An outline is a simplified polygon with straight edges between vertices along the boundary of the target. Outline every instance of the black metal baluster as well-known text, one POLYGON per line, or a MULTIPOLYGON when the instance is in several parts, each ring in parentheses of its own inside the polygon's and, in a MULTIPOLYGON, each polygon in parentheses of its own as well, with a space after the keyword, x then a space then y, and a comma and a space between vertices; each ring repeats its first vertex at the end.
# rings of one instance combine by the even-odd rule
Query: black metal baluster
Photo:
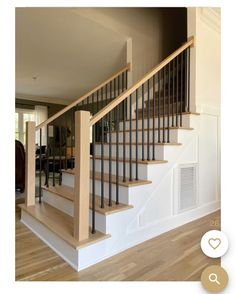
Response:
POLYGON ((53 124, 53 151, 52 149, 53 153, 53 186, 55 186, 55 127, 53 124))
POLYGON ((71 133, 70 140, 71 150, 70 154, 71 152, 70 161, 70 167, 72 170, 73 166, 73 145, 72 141, 73 137, 73 133, 72 129, 73 131, 74 121, 74 113, 73 109, 75 108, 72 108, 71 115, 71 133))
POLYGON ((174 127, 174 100, 175 102, 174 98, 175 90, 174 84, 175 86, 175 77, 174 73, 175 69, 175 59, 173 59, 172 68, 172 127, 174 127))
POLYGON ((144 161, 144 83, 142 86, 142 161, 144 161))
POLYGON ((135 155, 136 161, 135 159, 136 163, 135 161, 136 171, 136 175, 135 179, 138 180, 138 89, 136 89, 136 140, 135 144, 136 156, 135 155))
POLYGON ((95 167, 96 169, 95 162, 95 123, 92 127, 92 146, 93 151, 92 164, 92 233, 94 234, 96 232, 95 227, 95 167))
POLYGON ((67 112, 65 112, 65 168, 67 171, 67 131, 68 127, 67 122, 67 112))
MULTIPOLYGON (((96 136, 95 132, 96 130, 95 123, 92 127, 92 231, 93 235, 96 231, 95 228, 95 176, 96 164, 95 159, 96 161, 95 146, 95 140, 96 136)), ((93 115, 95 111, 94 98, 94 92, 92 95, 92 109, 93 115)))
POLYGON ((167 126, 167 143, 171 142, 170 141, 170 136, 169 132, 170 128, 170 62, 168 65, 168 111, 167 126))
POLYGON ((161 141, 161 134, 160 125, 161 121, 160 114, 161 96, 161 80, 160 82, 161 76, 161 71, 159 71, 158 74, 158 143, 162 142, 161 141))
POLYGON ((190 112, 190 47, 188 47, 188 112, 190 112))
MULTIPOLYGON (((102 118, 101 121, 101 208, 104 208, 104 118, 102 118)), ((101 88, 101 108, 103 108, 103 88, 101 88)))
POLYGON ((178 101, 179 97, 178 93, 179 89, 178 80, 178 72, 179 64, 178 66, 179 61, 178 60, 178 55, 176 58, 176 64, 177 62, 176 69, 177 73, 176 74, 176 124, 177 128, 179 123, 178 122, 178 101))
MULTIPOLYGON (((124 91, 127 90, 128 86, 128 72, 126 69, 125 74, 125 87, 124 91)), ((126 111, 127 109, 127 98, 125 101, 126 107, 126 111)), ((127 120, 127 110, 126 113, 125 119, 127 120)))
MULTIPOLYGON (((119 143, 118 145, 119 141, 119 105, 115 108, 115 112, 116 128, 116 204, 119 204, 119 143)), ((114 79, 114 88, 115 98, 116 96, 116 79, 114 79)))
POLYGON ((122 102, 123 112, 123 182, 126 182, 126 122, 124 118, 125 118, 126 105, 125 101, 122 102))
POLYGON ((49 161, 50 151, 49 136, 49 125, 47 125, 47 148, 46 163, 46 186, 49 187, 49 161))
MULTIPOLYGON (((112 113, 110 110, 109 115, 109 204, 107 205, 112 206, 112 141, 112 113)), ((111 90, 112 84, 110 84, 110 100, 111 98, 112 93, 111 90)))
POLYGON ((182 127, 182 108, 183 102, 182 104, 183 100, 182 102, 183 96, 183 51, 181 54, 181 67, 180 71, 181 75, 180 80, 181 78, 181 83, 180 87, 181 85, 180 100, 180 127, 182 127))
POLYGON ((110 98, 109 102, 113 101, 112 100, 112 81, 110 81, 110 87, 109 85, 110 94, 110 98))
POLYGON ((62 170, 61 155, 61 147, 62 133, 61 131, 62 127, 60 123, 59 130, 59 185, 61 185, 62 179, 62 175, 61 168, 62 170))
POLYGON ((184 61, 184 112, 187 112, 187 86, 187 62, 188 64, 187 55, 187 48, 184 52, 185 56, 184 61))
POLYGON ((155 160, 155 74, 153 77, 153 136, 152 140, 153 140, 152 144, 153 144, 152 160, 155 160))
POLYGON ((129 116, 130 120, 129 123, 130 121, 129 128, 129 144, 130 148, 129 153, 129 181, 132 181, 133 180, 132 173, 132 94, 130 94, 129 116))
POLYGON ((87 97, 86 100, 86 111, 89 111, 89 97, 87 97))
POLYGON ((163 138, 162 136, 162 142, 165 143, 165 104, 166 100, 165 97, 166 99, 165 94, 166 94, 165 87, 166 87, 165 82, 165 66, 163 69, 163 101, 162 99, 163 104, 162 102, 163 108, 163 127, 162 131, 163 130, 162 134, 163 138))
POLYGON ((42 179, 42 129, 40 128, 40 135, 39 142, 40 140, 39 145, 40 145, 39 156, 39 203, 41 203, 42 189, 42 181, 41 183, 42 179))
POLYGON ((150 158, 150 80, 148 80, 147 86, 148 102, 147 100, 148 104, 147 119, 147 159, 149 162, 150 158))

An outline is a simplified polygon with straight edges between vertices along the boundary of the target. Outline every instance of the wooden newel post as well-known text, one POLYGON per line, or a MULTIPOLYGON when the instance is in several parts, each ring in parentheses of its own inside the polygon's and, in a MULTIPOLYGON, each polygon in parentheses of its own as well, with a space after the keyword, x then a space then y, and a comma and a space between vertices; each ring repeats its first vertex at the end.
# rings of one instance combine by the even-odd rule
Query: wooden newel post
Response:
POLYGON ((31 206, 35 205, 35 122, 29 121, 27 122, 26 123, 26 145, 25 149, 26 153, 25 160, 25 202, 26 206, 31 206))
POLYGON ((89 198, 90 176, 90 129, 89 125, 90 121, 90 112, 86 111, 76 111, 75 114, 75 163, 74 186, 75 195, 74 198, 74 237, 79 241, 83 240, 88 239, 89 235, 89 198))

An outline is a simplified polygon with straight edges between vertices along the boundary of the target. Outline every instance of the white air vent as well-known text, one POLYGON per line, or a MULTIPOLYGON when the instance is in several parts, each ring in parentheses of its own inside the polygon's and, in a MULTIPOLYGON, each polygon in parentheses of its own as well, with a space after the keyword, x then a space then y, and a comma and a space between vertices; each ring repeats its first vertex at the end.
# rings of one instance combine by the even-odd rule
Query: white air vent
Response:
POLYGON ((179 165, 177 169, 175 170, 177 171, 175 185, 174 193, 175 213, 180 213, 187 210, 191 209, 197 206, 198 202, 197 195, 197 164, 193 163, 194 164, 187 164, 179 165))

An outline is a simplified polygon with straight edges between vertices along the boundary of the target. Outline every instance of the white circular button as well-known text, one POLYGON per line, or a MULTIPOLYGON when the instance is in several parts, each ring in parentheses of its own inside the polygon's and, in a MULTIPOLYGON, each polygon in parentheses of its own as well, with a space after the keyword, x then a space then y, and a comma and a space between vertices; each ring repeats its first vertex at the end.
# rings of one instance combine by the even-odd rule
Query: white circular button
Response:
POLYGON ((227 252, 228 248, 228 240, 225 234, 222 232, 218 230, 213 230, 206 232, 203 236, 201 240, 201 248, 204 254, 208 256, 208 257, 215 258, 221 257, 227 252))

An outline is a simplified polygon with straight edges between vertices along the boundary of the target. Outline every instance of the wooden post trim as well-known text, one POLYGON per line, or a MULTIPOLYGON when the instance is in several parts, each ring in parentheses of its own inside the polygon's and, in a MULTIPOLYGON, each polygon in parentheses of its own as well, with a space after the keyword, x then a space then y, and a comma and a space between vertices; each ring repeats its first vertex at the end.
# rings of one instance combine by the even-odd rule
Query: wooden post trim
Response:
POLYGON ((25 202, 26 206, 31 206, 35 205, 35 122, 29 121, 27 122, 26 123, 26 145, 25 150, 26 154, 25 159, 25 202))
POLYGON ((90 120, 90 112, 86 111, 76 111, 75 114, 75 159, 74 190, 75 194, 74 199, 74 238, 80 241, 88 239, 89 235, 89 202, 90 160, 90 126, 89 128, 90 120))

